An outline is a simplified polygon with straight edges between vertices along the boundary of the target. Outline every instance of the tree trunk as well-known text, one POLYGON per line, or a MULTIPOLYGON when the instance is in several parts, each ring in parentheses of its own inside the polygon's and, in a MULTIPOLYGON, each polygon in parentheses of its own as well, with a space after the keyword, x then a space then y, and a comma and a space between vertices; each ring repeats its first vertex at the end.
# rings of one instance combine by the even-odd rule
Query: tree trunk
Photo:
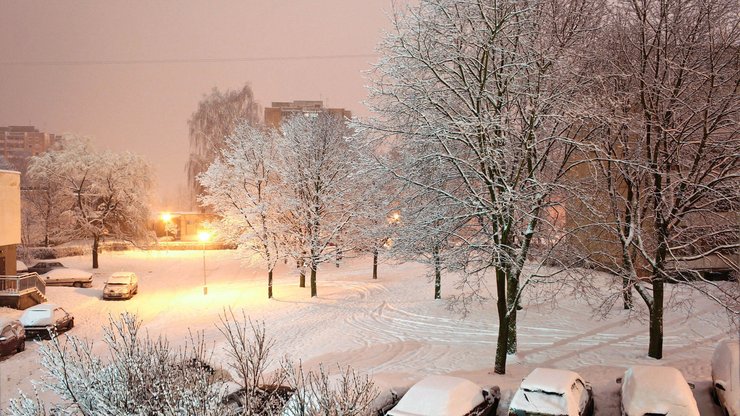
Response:
POLYGON ((630 284, 630 279, 626 277, 622 279, 623 287, 623 309, 628 310, 632 309, 633 303, 632 292, 630 284))
POLYGON ((662 277, 659 277, 653 281, 653 304, 650 310, 649 341, 649 356, 656 359, 662 359, 663 333, 663 315, 664 285, 662 277))
POLYGON ((98 255, 99 241, 99 237, 95 236, 93 240, 92 255, 92 267, 93 269, 97 269, 99 267, 98 262, 98 255))
POLYGON ((304 288, 306 287, 305 271, 305 267, 303 259, 299 259, 298 261, 297 259, 297 267, 299 270, 299 287, 304 288))
POLYGON ((441 299, 441 263, 439 255, 439 249, 436 245, 433 247, 433 251, 435 274, 435 286, 434 299, 441 299))
POLYGON ((317 266, 312 259, 311 266, 311 274, 310 278, 311 292, 311 297, 316 297, 317 295, 317 290, 316 277, 317 273, 316 270, 317 266))
POLYGON ((373 250, 373 279, 377 279, 378 259, 378 250, 379 249, 375 248, 373 250))
POLYGON ((506 374, 506 369, 508 334, 507 304, 506 293, 506 276, 498 267, 496 271, 497 297, 497 306, 499 326, 497 344, 495 358, 495 363, 494 372, 497 374, 506 374))
POLYGON ((269 270, 268 273, 268 299, 274 298, 273 297, 273 270, 269 270))
POLYGON ((506 304, 510 305, 508 312, 508 333, 507 331, 508 338, 506 351, 510 354, 513 354, 517 352, 517 309, 519 306, 519 301, 517 297, 518 287, 518 280, 511 275, 511 271, 507 271, 507 296, 508 300, 506 304))

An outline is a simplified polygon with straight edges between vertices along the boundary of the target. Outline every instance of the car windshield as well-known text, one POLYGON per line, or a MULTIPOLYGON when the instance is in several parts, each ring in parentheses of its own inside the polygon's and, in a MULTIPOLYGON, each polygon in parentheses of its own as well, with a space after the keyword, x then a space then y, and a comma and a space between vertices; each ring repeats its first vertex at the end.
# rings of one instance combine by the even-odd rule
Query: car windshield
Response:
POLYGON ((107 284, 111 285, 124 285, 129 283, 130 279, 126 276, 127 277, 112 277, 108 279, 107 284))

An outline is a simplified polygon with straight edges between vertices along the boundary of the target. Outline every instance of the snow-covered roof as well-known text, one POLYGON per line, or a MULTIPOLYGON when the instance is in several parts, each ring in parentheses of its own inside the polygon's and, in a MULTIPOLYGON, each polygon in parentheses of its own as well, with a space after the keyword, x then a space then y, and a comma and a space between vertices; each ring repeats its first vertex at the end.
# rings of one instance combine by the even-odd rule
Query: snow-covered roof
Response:
POLYGON ((35 305, 27 309, 28 310, 54 310, 57 306, 56 304, 48 303, 44 303, 36 305, 35 305))
POLYGON ((88 277, 92 275, 92 274, 83 270, 68 268, 56 268, 44 273, 44 276, 48 276, 58 278, 69 278, 88 277))
POLYGON ((672 367, 656 366, 633 366, 625 372, 622 387, 622 402, 625 412, 628 416, 641 415, 648 413, 667 414, 671 416, 700 416, 692 391, 680 371, 672 367))
POLYGON ((482 388, 471 381, 457 377, 436 375, 427 377, 414 385, 410 389, 393 409, 386 414, 390 416, 462 416, 483 402, 482 388))
POLYGON ((522 382, 520 388, 514 395, 510 404, 510 409, 522 410, 528 413, 533 413, 555 415, 578 415, 578 398, 573 397, 572 386, 580 377, 577 373, 566 370, 543 368, 536 368, 522 382))

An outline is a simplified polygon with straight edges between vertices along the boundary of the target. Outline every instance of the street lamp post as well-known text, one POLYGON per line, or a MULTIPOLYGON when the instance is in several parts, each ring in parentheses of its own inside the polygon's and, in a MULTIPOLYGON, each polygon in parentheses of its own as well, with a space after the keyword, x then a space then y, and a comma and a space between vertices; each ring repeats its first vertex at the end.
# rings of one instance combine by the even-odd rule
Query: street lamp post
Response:
POLYGON ((206 276, 206 263, 205 250, 206 244, 209 240, 211 236, 209 232, 205 231, 201 231, 198 236, 200 241, 202 242, 203 272, 203 294, 206 295, 208 294, 208 290, 206 276))

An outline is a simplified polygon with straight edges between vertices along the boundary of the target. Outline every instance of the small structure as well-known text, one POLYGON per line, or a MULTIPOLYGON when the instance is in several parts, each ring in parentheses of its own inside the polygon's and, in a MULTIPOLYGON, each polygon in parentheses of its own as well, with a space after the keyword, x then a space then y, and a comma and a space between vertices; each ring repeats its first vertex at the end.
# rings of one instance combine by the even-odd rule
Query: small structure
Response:
POLYGON ((214 221, 218 218, 215 214, 192 212, 161 212, 153 223, 153 227, 158 237, 167 236, 176 241, 199 242, 199 232, 207 228, 206 223, 214 221))
POLYGON ((17 274, 16 265, 17 246, 21 241, 20 183, 20 172, 1 170, 0 175, 0 306, 6 306, 23 309, 46 301, 45 292, 45 285, 36 273, 17 274))

